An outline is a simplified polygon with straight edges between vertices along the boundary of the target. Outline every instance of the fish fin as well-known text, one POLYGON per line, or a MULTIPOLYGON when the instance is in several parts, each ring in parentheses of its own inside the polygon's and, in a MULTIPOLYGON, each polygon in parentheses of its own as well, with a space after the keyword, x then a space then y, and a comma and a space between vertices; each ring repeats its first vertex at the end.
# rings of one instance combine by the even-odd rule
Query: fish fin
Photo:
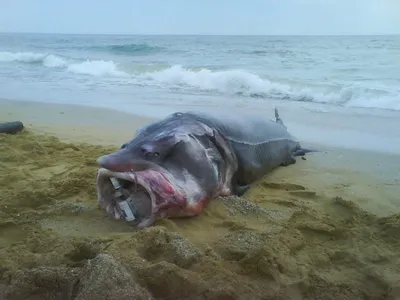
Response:
POLYGON ((280 124, 282 126, 287 129, 286 125, 283 122, 279 115, 278 109, 277 108, 273 109, 275 110, 275 115, 276 123, 280 124))
POLYGON ((231 185, 231 194, 236 196, 241 197, 248 189, 249 191, 250 185, 248 184, 242 183, 241 185, 238 180, 237 173, 235 173, 232 178, 231 185))
POLYGON ((303 156, 307 153, 314 152, 320 152, 319 150, 313 149, 300 148, 296 150, 295 150, 292 155, 295 156, 303 156))
POLYGON ((243 196, 245 192, 249 190, 250 186, 251 185, 242 185, 236 184, 233 188, 233 194, 239 197, 243 196))

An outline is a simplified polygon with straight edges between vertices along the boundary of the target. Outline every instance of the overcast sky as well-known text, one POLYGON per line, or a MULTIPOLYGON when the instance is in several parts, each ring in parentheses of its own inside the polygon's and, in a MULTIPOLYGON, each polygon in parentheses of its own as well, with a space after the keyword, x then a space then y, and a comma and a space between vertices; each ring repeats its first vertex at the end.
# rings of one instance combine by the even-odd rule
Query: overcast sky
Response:
POLYGON ((5 32, 83 33, 118 33, 141 34, 246 34, 260 35, 299 34, 400 34, 400 0, 65 0, 1 0, 0 19, 0 31, 5 32))

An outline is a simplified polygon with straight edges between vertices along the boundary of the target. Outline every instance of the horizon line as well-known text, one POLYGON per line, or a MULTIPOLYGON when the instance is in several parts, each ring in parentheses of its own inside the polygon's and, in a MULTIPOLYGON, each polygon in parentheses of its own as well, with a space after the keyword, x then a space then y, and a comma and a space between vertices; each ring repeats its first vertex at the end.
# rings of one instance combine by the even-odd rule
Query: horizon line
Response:
POLYGON ((57 35, 55 34, 64 35, 120 35, 143 36, 396 36, 400 35, 400 33, 381 33, 359 34, 344 33, 330 34, 269 34, 236 34, 202 33, 114 33, 116 32, 110 33, 72 33, 48 32, 44 32, 14 31, 0 31, 0 34, 32 34, 57 35))

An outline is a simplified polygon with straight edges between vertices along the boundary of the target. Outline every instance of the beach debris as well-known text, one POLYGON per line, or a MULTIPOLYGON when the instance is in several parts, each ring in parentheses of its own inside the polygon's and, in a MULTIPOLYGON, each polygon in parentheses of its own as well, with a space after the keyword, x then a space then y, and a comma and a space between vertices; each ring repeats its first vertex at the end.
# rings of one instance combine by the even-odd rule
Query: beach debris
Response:
POLYGON ((24 128, 24 126, 22 122, 20 121, 14 121, 10 122, 6 122, 0 123, 0 133, 14 134, 23 130, 24 128))

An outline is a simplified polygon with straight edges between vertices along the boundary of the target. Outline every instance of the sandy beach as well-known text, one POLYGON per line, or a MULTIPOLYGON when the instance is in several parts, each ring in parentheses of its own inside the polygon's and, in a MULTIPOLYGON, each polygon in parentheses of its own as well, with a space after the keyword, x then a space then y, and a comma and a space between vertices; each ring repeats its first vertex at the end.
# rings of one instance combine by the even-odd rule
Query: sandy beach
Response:
POLYGON ((231 197, 214 199, 199 216, 194 218, 162 220, 150 228, 138 231, 120 221, 111 220, 97 206, 95 184, 96 158, 114 150, 132 137, 137 127, 150 122, 152 118, 105 109, 70 105, 4 100, 0 101, 0 122, 21 120, 25 125, 25 131, 14 135, 0 134, 0 187, 0 299, 277 299, 400 299, 400 155, 396 154, 318 145, 321 152, 308 154, 305 160, 298 158, 295 165, 280 168, 264 178, 241 198, 231 197))

